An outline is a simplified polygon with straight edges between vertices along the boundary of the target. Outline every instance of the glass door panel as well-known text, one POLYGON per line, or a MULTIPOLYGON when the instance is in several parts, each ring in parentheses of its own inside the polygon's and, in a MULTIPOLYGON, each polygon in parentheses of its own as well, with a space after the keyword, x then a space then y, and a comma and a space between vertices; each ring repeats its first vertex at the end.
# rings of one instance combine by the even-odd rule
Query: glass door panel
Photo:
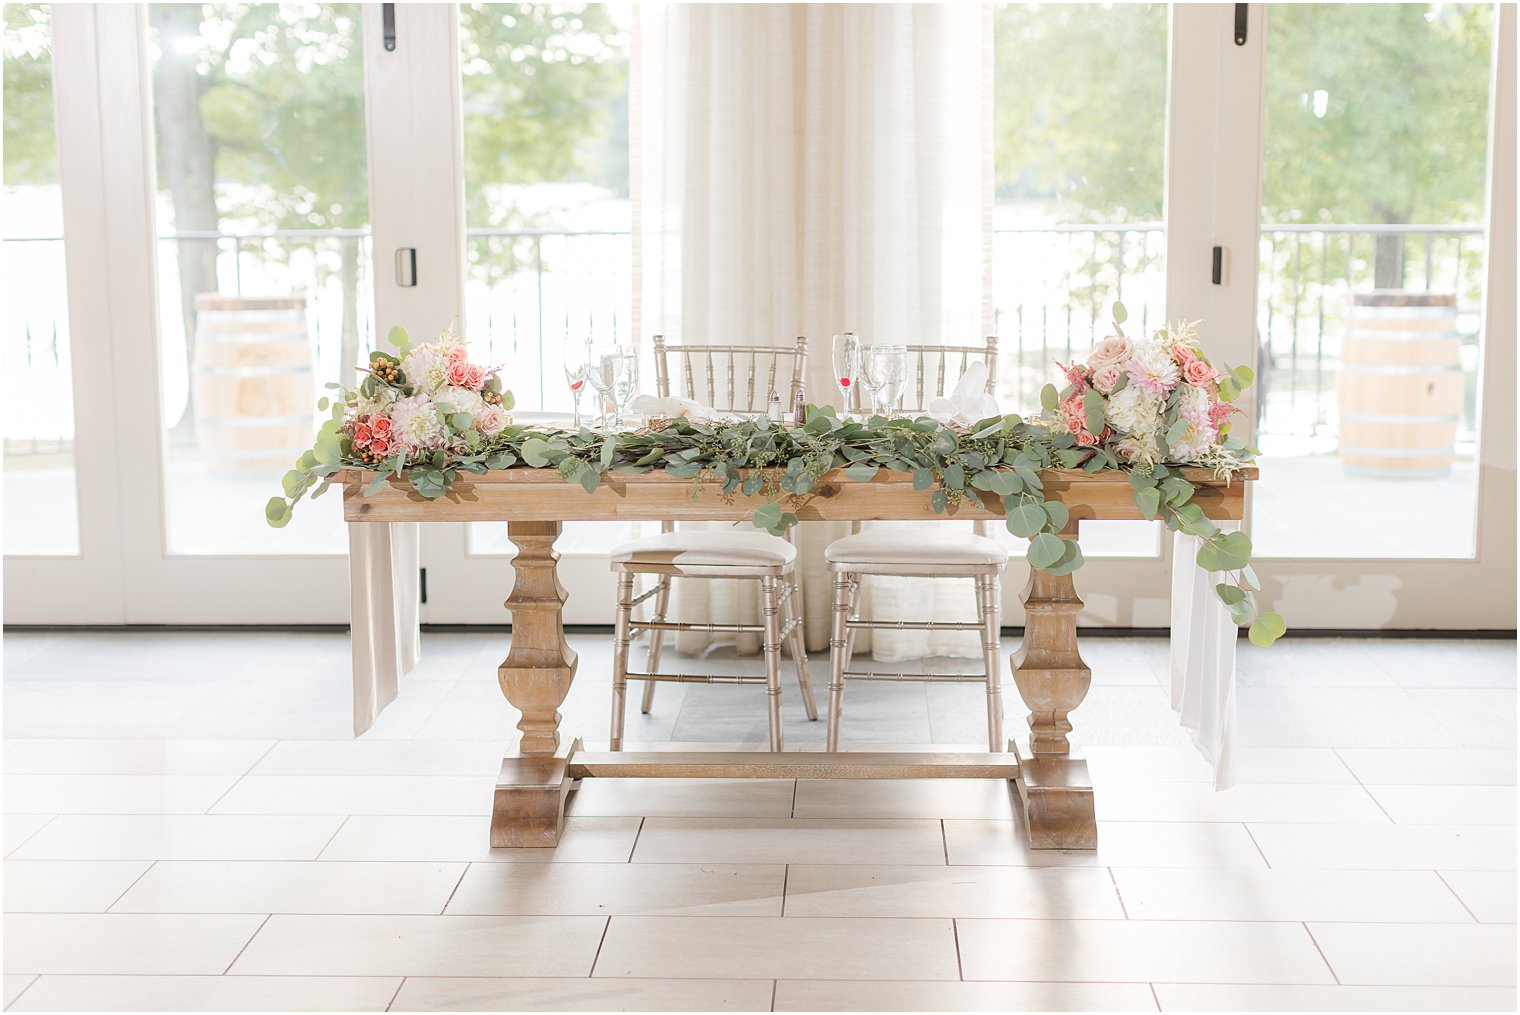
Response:
POLYGON ((1277 5, 1268 8, 1262 230, 1258 304, 1259 444, 1267 464, 1254 492, 1253 538, 1259 556, 1306 558, 1471 558, 1476 528, 1477 376, 1482 347, 1479 312, 1483 295, 1485 188, 1493 9, 1490 5, 1394 4, 1277 5))
MULTIPOLYGON (((1122 300, 1129 312, 1128 333, 1144 333, 1164 323, 1166 231, 1162 221, 1167 107, 1168 5, 1004 4, 995 10, 995 108, 994 303, 999 344, 998 396, 1008 410, 1038 406, 1040 388, 1061 376, 1057 364, 1079 359, 1109 331, 1111 304, 1122 300)), ((1158 525, 1145 522, 1119 522, 1093 527, 1081 537, 1087 556, 1155 556, 1160 550, 1158 525)), ((1023 542, 1000 529, 1001 537, 1022 554, 1023 542)))
MULTIPOLYGON (((467 4, 460 7, 461 60, 466 214, 466 308, 471 346, 484 362, 509 364, 503 382, 514 392, 518 413, 571 411, 571 397, 563 376, 564 343, 588 338, 642 341, 631 333, 631 256, 628 158, 629 7, 604 4, 551 5, 467 4)), ((599 554, 649 527, 643 524, 569 523, 556 548, 567 556, 599 554)), ((471 556, 509 555, 514 551, 501 524, 471 524, 467 544, 471 556)), ((590 395, 582 396, 582 411, 590 411, 590 395)))
POLYGON ((354 368, 374 345, 363 68, 358 4, 154 4, 149 6, 151 79, 158 174, 161 402, 167 451, 164 485, 166 546, 170 555, 343 554, 347 540, 336 495, 303 505, 287 528, 273 531, 263 521, 263 507, 320 422, 315 406, 323 382, 352 382, 354 368))
POLYGON ((62 203, 58 172, 53 91, 51 10, 48 4, 6 4, 2 86, 5 98, 3 192, 0 196, 0 217, 4 230, 0 268, 6 285, 3 306, 3 365, 8 391, 4 403, 4 552, 9 555, 79 555, 80 541, 75 452, 75 414, 65 272, 62 203))

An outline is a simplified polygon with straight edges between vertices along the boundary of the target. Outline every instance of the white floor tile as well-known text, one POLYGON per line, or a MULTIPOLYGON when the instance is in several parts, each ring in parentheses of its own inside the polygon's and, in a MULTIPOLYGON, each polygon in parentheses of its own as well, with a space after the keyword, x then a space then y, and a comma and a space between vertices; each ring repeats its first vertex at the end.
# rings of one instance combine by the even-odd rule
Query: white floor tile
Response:
POLYGON ((14 914, 4 917, 4 967, 10 972, 97 974, 222 974, 266 918, 261 915, 14 914))
POLYGON ((383 1011, 402 981, 399 977, 354 978, 329 976, 305 977, 271 976, 113 976, 81 976, 49 975, 41 977, 11 1011, 181 1011, 185 1012, 262 1011, 383 1011))
POLYGON ((785 914, 789 917, 1021 918, 1030 919, 1124 919, 1124 914, 1107 869, 1058 867, 792 865, 787 870, 785 914))
POLYGON ((496 773, 507 748, 507 741, 427 741, 366 739, 358 741, 312 741, 284 740, 272 748, 252 770, 252 775, 395 776, 474 776, 496 773))
POLYGON ((1364 785, 1497 785, 1514 786, 1516 782, 1516 750, 1506 749, 1413 750, 1409 749, 1342 749, 1336 752, 1364 785))
POLYGON ((448 905, 447 914, 738 916, 779 916, 782 912, 782 898, 787 869, 784 865, 658 864, 489 864, 472 864, 448 905))
POLYGON ((1309 929, 1342 984, 1387 985, 1514 986, 1516 979, 1516 929, 1514 925, 1454 925, 1309 923, 1309 929))
POLYGON ((12 858, 29 859, 295 860, 313 860, 343 823, 342 816, 142 815, 107 815, 60 815, 13 852, 12 858))
POLYGON ((1236 823, 1130 822, 1099 822, 1097 851, 1030 849, 1019 821, 947 821, 943 823, 950 865, 1103 866, 1234 867, 1263 868, 1267 865, 1244 825, 1236 823))
POLYGON ((632 779, 584 779, 567 803, 567 812, 578 816, 751 817, 789 817, 792 813, 794 783, 790 780, 745 780, 636 778, 632 779))
POLYGON ((1516 742, 1517 692, 1513 689, 1413 689, 1408 692, 1444 732, 1457 742, 1453 746, 1480 749, 1514 749, 1516 742))
POLYGON ((6 774, 5 779, 5 805, 10 811, 21 813, 100 814, 203 814, 237 782, 237 777, 228 775, 124 775, 33 774, 6 774))
MULTIPOLYGON (((1116 783, 1161 783, 1180 782, 1213 784, 1213 769, 1194 746, 1169 747, 1116 747, 1096 746, 1083 748, 1096 786, 1105 786, 1116 783)), ((1356 779, 1333 751, 1327 748, 1243 748, 1236 752, 1235 767, 1237 783, 1297 783, 1327 785, 1356 783, 1356 779)))
POLYGON ((960 818, 1011 819, 1018 815, 1015 805, 1016 787, 1004 780, 799 780, 796 785, 795 816, 799 818, 960 818))
POLYGON ((771 980, 662 979, 624 979, 466 978, 408 977, 389 1011, 566 1011, 579 1012, 602 1011, 771 1011, 773 985, 771 980))
POLYGON ((1248 827, 1271 867, 1307 869, 1406 869, 1501 870, 1514 868, 1516 853, 1515 829, 1493 826, 1253 824, 1248 827))
POLYGON ((1356 1012, 1428 1011, 1432 1012, 1515 1011, 1515 991, 1507 988, 1484 988, 1255 985, 1171 984, 1159 983, 1154 986, 1163 1011, 1356 1012))
POLYGON ((1514 688, 1516 684, 1516 644, 1512 638, 1508 640, 1470 640, 1454 642, 1450 639, 1366 641, 1369 653, 1399 685, 1412 688, 1514 688))
POLYGON ((947 980, 958 977, 954 929, 950 920, 813 919, 782 917, 613 917, 597 960, 595 977, 617 977, 820 978, 877 980, 886 978, 947 980))
POLYGON ((916 1011, 1014 1012, 1055 1011, 1155 1011, 1154 1000, 1148 984, 939 982, 905 981, 852 982, 833 980, 782 980, 776 983, 775 1011, 809 1012, 828 1011, 916 1011))
POLYGON ((877 820, 757 818, 650 818, 645 819, 633 857, 635 862, 652 863, 690 862, 779 863, 941 864, 946 860, 940 822, 931 820, 877 820))
POLYGON ((370 814, 465 815, 490 813, 496 777, 494 770, 489 776, 465 777, 424 776, 246 776, 214 806, 213 814, 370 814))
POLYGON ((1466 871, 1444 870, 1438 872, 1480 923, 1516 923, 1517 880, 1515 871, 1466 871))
POLYGON ((1439 724, 1417 697, 1420 692, 1394 688, 1271 687, 1241 685, 1237 689, 1238 747, 1337 748, 1455 748, 1470 746, 1439 724))
POLYGON ((1367 787, 1370 793, 1397 824, 1486 824, 1514 826, 1516 822, 1516 789, 1512 786, 1431 786, 1427 785, 1367 787))
POLYGON ((3 979, 3 1005, 8 1008, 25 990, 35 982, 38 977, 34 974, 4 974, 3 979))
POLYGON ((11 773, 50 774, 243 775, 275 744, 270 740, 133 740, 67 739, 45 740, 16 740, 5 756, 5 770, 11 773))
POLYGON ((116 913, 271 913, 434 914, 441 913, 467 866, 460 863, 423 863, 295 861, 160 861, 111 907, 116 913))
POLYGON ((147 860, 72 861, 68 860, 6 860, 4 866, 5 885, 4 908, 7 913, 60 913, 69 912, 104 913, 152 864, 147 860))
POLYGON ((1301 923, 1126 921, 1017 921, 965 920, 957 921, 963 976, 969 980, 1255 982, 1334 983, 1332 976, 1301 923))
POLYGON ((20 846, 44 827, 55 816, 50 814, 6 814, 3 819, 4 833, 3 852, 7 855, 20 846))
POLYGON ((1113 868, 1113 876, 1130 920, 1202 920, 1472 923, 1472 917, 1432 871, 1219 870, 1215 869, 1113 868))
POLYGON ((229 971, 242 975, 442 976, 588 976, 607 922, 605 917, 559 916, 387 916, 273 915, 229 971))
POLYGON ((349 818, 320 855, 322 860, 373 860, 622 863, 629 861, 643 819, 638 817, 567 817, 559 846, 551 848, 490 848, 489 843, 490 817, 358 815, 349 818))
POLYGON ((1364 788, 1358 785, 1336 785, 1268 784, 1240 785, 1218 792, 1211 785, 1192 783, 1121 783, 1102 787, 1094 793, 1098 818, 1105 821, 1335 822, 1362 821, 1373 823, 1389 820, 1364 788))

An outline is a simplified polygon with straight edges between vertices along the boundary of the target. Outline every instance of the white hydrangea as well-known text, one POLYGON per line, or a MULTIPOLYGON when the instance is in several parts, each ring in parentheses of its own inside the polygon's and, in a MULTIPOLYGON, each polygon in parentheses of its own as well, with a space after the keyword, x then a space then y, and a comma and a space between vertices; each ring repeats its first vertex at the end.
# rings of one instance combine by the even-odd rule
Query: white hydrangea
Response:
POLYGON ((1152 435, 1159 425, 1162 401, 1141 388, 1131 385, 1122 389, 1108 399, 1105 409, 1105 421, 1115 429, 1130 435, 1152 435))
POLYGON ((475 416, 486 404, 480 393, 462 387, 450 386, 444 388, 432 396, 437 407, 450 414, 462 412, 475 416))
POLYGON ((444 429, 437 417, 437 408, 426 395, 418 394, 397 401, 391 407, 391 440, 411 452, 441 448, 445 441, 444 429))
POLYGON ((367 398, 360 397, 354 407, 354 411, 357 416, 363 418, 387 412, 397 399, 397 392, 388 386, 376 384, 373 396, 367 398))

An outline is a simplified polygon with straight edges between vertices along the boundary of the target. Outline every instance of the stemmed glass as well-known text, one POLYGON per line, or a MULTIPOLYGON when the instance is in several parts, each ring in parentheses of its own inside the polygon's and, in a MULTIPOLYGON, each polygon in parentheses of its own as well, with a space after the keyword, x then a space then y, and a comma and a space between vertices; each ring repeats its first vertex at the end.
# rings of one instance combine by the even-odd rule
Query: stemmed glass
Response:
POLYGON ((589 376, 590 383, 602 402, 603 411, 598 424, 599 429, 616 428, 621 425, 623 409, 633 396, 637 381, 635 356, 626 348, 611 345, 596 355, 589 376))
POLYGON ((620 428, 630 403, 637 393, 638 382, 637 357, 632 350, 625 347, 615 353, 615 372, 611 388, 616 414, 614 426, 620 428))
POLYGON ((596 397, 598 410, 597 421, 594 425, 594 429, 605 429, 608 424, 610 416, 608 406, 614 374, 611 369, 612 355, 604 353, 593 354, 588 370, 588 381, 596 397))
POLYGON ((589 340, 583 343, 567 342, 563 366, 566 382, 572 396, 574 417, 573 424, 575 430, 579 431, 582 424, 580 401, 589 377, 591 354, 589 340))
POLYGON ((874 345, 864 349, 861 366, 861 381, 873 396, 877 414, 890 418, 903 393, 907 361, 907 351, 904 345, 874 345))
POLYGON ((855 402, 855 390, 859 379, 861 342, 853 332, 834 336, 832 350, 834 381, 841 393, 843 410, 846 416, 855 402))

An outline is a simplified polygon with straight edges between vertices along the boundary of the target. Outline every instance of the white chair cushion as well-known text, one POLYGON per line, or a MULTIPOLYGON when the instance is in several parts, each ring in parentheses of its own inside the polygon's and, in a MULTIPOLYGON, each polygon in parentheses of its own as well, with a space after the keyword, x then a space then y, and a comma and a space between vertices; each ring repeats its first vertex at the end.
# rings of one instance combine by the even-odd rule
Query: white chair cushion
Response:
POLYGON ((613 563, 663 565, 679 568, 732 567, 783 568, 791 566, 796 559, 796 548, 784 539, 757 531, 699 531, 665 533, 623 544, 611 550, 610 559, 613 563))
POLYGON ((870 530, 840 538, 827 546, 825 556, 829 563, 865 565, 1005 565, 1008 558, 1007 550, 989 538, 963 532, 935 532, 930 525, 909 533, 899 530, 870 530))

